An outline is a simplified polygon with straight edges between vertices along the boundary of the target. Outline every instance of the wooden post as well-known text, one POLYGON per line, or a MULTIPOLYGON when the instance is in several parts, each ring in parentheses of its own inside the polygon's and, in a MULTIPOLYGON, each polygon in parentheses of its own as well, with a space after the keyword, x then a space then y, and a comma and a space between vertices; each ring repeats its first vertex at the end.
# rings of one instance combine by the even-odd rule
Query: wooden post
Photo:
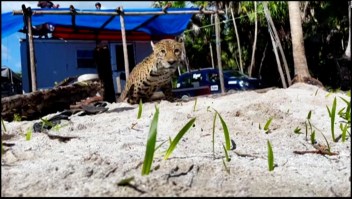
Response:
MULTIPOLYGON (((224 83, 223 73, 222 69, 221 56, 221 49, 220 32, 220 23, 218 13, 216 13, 215 16, 215 24, 216 42, 216 47, 217 57, 217 61, 219 72, 220 84, 221 90, 221 94, 225 94, 224 83)), ((218 10, 217 4, 216 6, 216 10, 218 10)))
MULTIPOLYGON (((31 77, 30 59, 28 40, 29 41, 28 31, 27 14, 27 10, 24 4, 22 4, 23 21, 24 25, 25 24, 27 32, 26 37, 26 59, 27 69, 28 87, 28 91, 31 92, 32 92, 31 77)), ((23 82, 22 84, 24 84, 23 82)))
POLYGON ((31 19, 32 11, 30 7, 29 6, 26 14, 27 22, 27 29, 29 49, 30 63, 31 74, 31 78, 32 92, 37 90, 37 86, 36 71, 35 61, 34 56, 34 47, 32 29, 32 23, 31 19))
POLYGON ((124 58, 125 68, 126 80, 128 79, 129 73, 129 66, 128 55, 127 46, 126 37, 125 28, 124 17, 123 8, 122 6, 118 8, 118 12, 120 12, 120 18, 121 28, 122 40, 123 48, 124 58))
POLYGON ((211 41, 209 44, 211 58, 212 68, 215 68, 214 63, 213 53, 211 41))
POLYGON ((104 90, 103 95, 103 100, 111 103, 116 102, 116 100, 113 81, 112 74, 110 58, 110 52, 108 48, 108 45, 102 42, 102 43, 95 48, 94 53, 94 58, 97 65, 97 71, 104 90))

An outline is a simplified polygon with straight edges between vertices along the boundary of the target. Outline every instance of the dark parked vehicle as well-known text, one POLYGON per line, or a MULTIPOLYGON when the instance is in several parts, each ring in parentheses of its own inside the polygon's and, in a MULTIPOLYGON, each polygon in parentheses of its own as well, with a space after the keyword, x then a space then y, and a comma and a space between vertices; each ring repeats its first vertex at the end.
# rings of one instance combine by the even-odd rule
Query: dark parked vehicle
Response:
MULTIPOLYGON (((180 75, 178 79, 176 89, 172 90, 175 96, 180 98, 186 96, 194 96, 210 94, 219 93, 221 92, 220 84, 219 73, 218 69, 208 68, 194 71, 180 75)), ((224 83, 225 91, 227 92, 231 90, 248 90, 262 88, 262 84, 259 79, 250 77, 237 71, 231 70, 224 70, 223 73, 224 79, 224 83)))

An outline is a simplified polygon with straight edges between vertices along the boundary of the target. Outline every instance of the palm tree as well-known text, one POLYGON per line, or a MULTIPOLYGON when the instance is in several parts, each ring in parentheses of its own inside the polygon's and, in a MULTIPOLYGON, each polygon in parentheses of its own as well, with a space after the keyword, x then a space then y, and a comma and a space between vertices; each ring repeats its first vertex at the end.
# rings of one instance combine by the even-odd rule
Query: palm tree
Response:
POLYGON ((349 31, 348 44, 346 48, 344 56, 349 60, 351 60, 351 15, 352 1, 349 1, 348 4, 348 14, 349 18, 348 16, 349 22, 349 31))
POLYGON ((291 33, 292 43, 293 54, 294 66, 295 76, 293 80, 292 79, 292 84, 299 82, 302 82, 310 84, 317 85, 323 87, 322 83, 318 80, 312 78, 309 72, 306 58, 305 53, 302 26, 300 10, 299 5, 300 1, 288 1, 289 17, 291 33))

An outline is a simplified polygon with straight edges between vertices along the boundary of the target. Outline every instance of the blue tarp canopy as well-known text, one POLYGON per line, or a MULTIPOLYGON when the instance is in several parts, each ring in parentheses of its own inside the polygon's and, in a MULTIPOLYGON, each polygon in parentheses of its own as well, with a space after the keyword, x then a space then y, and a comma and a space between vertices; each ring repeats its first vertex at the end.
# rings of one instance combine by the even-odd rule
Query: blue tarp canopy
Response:
MULTIPOLYGON (((146 15, 124 15, 125 25, 125 31, 137 31, 146 33, 150 35, 165 36, 176 36, 182 33, 186 28, 193 14, 169 14, 157 15, 150 14, 146 15)), ((102 25, 112 18, 111 16, 101 15, 83 15, 77 14, 75 18, 75 24, 77 28, 101 29, 103 26, 103 30, 114 30, 119 31, 121 30, 120 17, 116 16, 105 26, 102 25)), ((48 23, 57 26, 65 26, 72 27, 72 15, 54 14, 34 14, 32 17, 32 25, 34 26, 48 23)), ((25 26, 23 18, 23 15, 13 15, 12 12, 2 14, 1 18, 2 38, 4 38, 20 30, 25 26)), ((133 12, 159 12, 163 10, 160 8, 140 8, 128 9, 124 9, 124 13, 133 12)), ((168 8, 167 11, 192 11, 199 10, 198 8, 168 8)), ((97 11, 95 12, 117 11, 114 9, 95 10, 89 9, 81 10, 76 8, 76 11, 97 11)), ((69 8, 60 8, 54 10, 69 10, 69 8)), ((32 11, 41 10, 51 10, 49 9, 32 9, 32 11)))

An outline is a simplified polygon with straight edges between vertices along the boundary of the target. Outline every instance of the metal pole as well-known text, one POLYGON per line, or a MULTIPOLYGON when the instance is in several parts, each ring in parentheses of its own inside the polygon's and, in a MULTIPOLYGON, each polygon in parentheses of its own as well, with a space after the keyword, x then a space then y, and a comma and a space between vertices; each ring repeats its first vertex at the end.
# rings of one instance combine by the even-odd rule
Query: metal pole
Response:
POLYGON ((31 75, 31 79, 32 91, 36 91, 37 89, 37 88, 36 69, 34 55, 34 47, 32 29, 32 23, 31 19, 32 11, 30 7, 29 6, 26 15, 27 13, 27 29, 28 39, 29 49, 30 63, 31 75))
POLYGON ((121 28, 122 40, 123 48, 124 58, 125 68, 126 80, 128 79, 129 73, 129 64, 128 55, 126 39, 125 27, 124 18, 123 8, 122 6, 118 8, 118 12, 120 12, 120 18, 121 28))
MULTIPOLYGON (((160 11, 140 12, 127 12, 123 14, 127 16, 140 15, 155 15, 174 14, 181 14, 179 15, 186 14, 212 14, 216 13, 213 11, 209 11, 203 10, 205 11, 195 10, 192 10, 188 11, 166 11, 168 12, 160 11)), ((109 16, 115 16, 120 14, 115 12, 117 11, 82 11, 76 10, 75 13, 77 15, 97 15, 104 16, 102 15, 109 16)), ((65 15, 70 15, 72 14, 70 10, 66 11, 67 10, 34 10, 33 13, 36 14, 44 14, 65 15)), ((21 15, 24 13, 20 10, 14 10, 13 13, 15 15, 21 15)), ((217 11, 220 15, 226 13, 222 10, 217 11)))
MULTIPOLYGON (((221 58, 221 49, 220 32, 220 23, 218 13, 216 13, 215 16, 215 24, 216 42, 216 46, 217 58, 217 62, 219 70, 220 85, 221 89, 221 94, 225 94, 224 83, 222 67, 221 58)), ((216 6, 216 10, 218 10, 217 4, 216 6)))

